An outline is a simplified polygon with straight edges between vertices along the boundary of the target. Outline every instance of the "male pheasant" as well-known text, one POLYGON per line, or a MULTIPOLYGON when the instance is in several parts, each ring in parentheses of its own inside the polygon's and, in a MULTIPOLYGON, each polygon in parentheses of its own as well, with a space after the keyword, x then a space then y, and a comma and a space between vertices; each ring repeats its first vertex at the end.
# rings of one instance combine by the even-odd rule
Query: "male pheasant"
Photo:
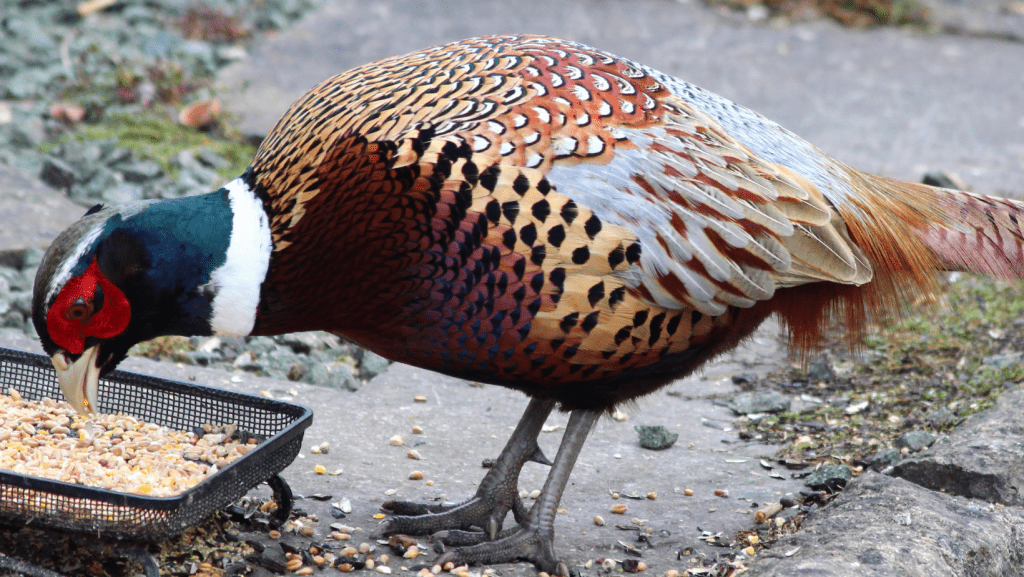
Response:
POLYGON ((936 271, 965 270, 1016 278, 1022 277, 1022 203, 890 180, 852 170, 776 124, 715 94, 634 62, 573 42, 537 36, 495 36, 452 43, 362 66, 323 82, 293 104, 263 143, 246 173, 209 195, 95 209, 58 238, 47 253, 36 280, 33 318, 45 350, 51 355, 67 399, 82 412, 97 406, 96 379, 115 367, 134 343, 160 335, 262 335, 311 330, 330 330, 393 360, 524 391, 532 400, 510 441, 472 499, 451 508, 386 503, 401 514, 379 525, 376 534, 448 532, 450 560, 488 563, 527 558, 544 571, 568 574, 554 552, 552 519, 584 438, 601 413, 694 371, 710 358, 734 346, 773 313, 783 319, 797 347, 813 346, 823 326, 839 314, 855 333, 877 316, 891 315, 932 284, 936 271), (527 459, 546 461, 535 445, 541 426, 554 406, 573 413, 541 496, 528 512, 516 494, 519 470, 527 459), (518 525, 501 530, 510 509, 518 525))

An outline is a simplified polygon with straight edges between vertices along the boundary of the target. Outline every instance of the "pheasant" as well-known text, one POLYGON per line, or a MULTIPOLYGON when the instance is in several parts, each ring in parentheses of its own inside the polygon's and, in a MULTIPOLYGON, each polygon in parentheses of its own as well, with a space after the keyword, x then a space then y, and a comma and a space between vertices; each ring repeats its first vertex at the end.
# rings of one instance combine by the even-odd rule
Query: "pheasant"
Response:
POLYGON ((798 351, 813 347, 830 321, 843 319, 854 336, 878 317, 899 315, 914 297, 933 289, 937 271, 961 270, 1021 278, 1023 203, 893 180, 856 171, 757 113, 669 75, 587 46, 554 38, 519 35, 469 39, 365 65, 324 81, 292 105, 265 139, 245 173, 209 195, 96 208, 56 239, 46 254, 34 286, 33 320, 69 402, 81 412, 97 408, 97 379, 120 363, 132 344, 161 335, 264 335, 313 330, 331 331, 391 359, 451 375, 517 389, 531 398, 523 418, 474 497, 452 507, 386 502, 394 516, 377 527, 375 535, 440 532, 451 545, 443 560, 484 564, 528 559, 545 571, 568 575, 554 548, 553 516, 587 434, 601 414, 692 372, 716 355, 735 346, 772 314, 783 320, 798 351), (528 510, 516 495, 519 471, 528 459, 552 465, 540 497, 528 510), (553 463, 539 451, 535 438, 555 406, 572 414, 553 463), (502 529, 510 510, 517 523, 502 529))

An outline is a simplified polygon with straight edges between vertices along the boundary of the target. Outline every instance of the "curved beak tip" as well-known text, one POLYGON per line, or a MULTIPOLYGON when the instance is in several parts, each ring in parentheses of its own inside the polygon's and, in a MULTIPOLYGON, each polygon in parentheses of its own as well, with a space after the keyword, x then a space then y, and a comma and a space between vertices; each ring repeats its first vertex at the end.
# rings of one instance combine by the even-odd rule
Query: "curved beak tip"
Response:
POLYGON ((79 358, 72 362, 67 353, 60 349, 51 357, 57 376, 60 387, 67 402, 81 414, 91 414, 97 406, 98 386, 100 369, 97 365, 99 347, 97 345, 85 350, 79 358))

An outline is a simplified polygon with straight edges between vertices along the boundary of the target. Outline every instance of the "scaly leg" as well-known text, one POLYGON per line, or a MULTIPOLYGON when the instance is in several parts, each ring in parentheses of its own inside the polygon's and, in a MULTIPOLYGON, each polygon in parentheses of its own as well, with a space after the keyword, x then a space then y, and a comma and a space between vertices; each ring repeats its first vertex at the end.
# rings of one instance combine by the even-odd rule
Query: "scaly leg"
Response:
POLYGON ((461 544, 495 539, 508 512, 512 510, 517 521, 521 521, 525 514, 525 508, 518 495, 518 478, 522 467, 529 459, 550 465, 537 445, 537 438, 543 425, 554 406, 554 401, 532 399, 519 423, 494 465, 485 476, 474 496, 456 505, 431 505, 401 501, 390 501, 383 504, 382 509, 401 515, 383 522, 371 533, 373 538, 399 533, 421 535, 444 531, 452 534, 453 540, 461 544))
POLYGON ((565 577, 569 576, 568 566, 557 558, 554 549, 554 522, 558 506, 569 476, 587 436, 600 415, 601 410, 577 410, 572 412, 561 444, 540 496, 529 512, 526 520, 517 527, 506 532, 497 540, 452 550, 440 557, 436 563, 443 565, 447 562, 478 564, 503 563, 524 560, 533 562, 539 570, 565 577))

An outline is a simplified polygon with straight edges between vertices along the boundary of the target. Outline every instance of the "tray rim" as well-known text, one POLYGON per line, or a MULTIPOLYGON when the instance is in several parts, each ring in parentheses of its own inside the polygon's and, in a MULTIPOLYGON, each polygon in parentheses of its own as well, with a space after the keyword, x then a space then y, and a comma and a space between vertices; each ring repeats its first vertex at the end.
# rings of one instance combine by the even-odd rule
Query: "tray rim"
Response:
MULTIPOLYGON (((194 383, 189 383, 129 371, 115 370, 101 379, 129 386, 192 394, 202 397, 224 400, 225 396, 249 402, 249 406, 257 405, 262 410, 276 410, 293 418, 289 424, 252 450, 194 486, 176 495, 158 497, 127 493, 85 485, 28 475, 0 469, 0 483, 32 491, 46 492, 74 499, 89 499, 117 506, 156 511, 165 511, 177 509, 215 489, 215 483, 232 482, 236 469, 251 460, 271 452, 301 434, 312 424, 313 412, 310 408, 296 403, 194 383)), ((26 364, 52 369, 51 360, 44 355, 27 351, 0 347, 0 355, 19 357, 26 364)))

